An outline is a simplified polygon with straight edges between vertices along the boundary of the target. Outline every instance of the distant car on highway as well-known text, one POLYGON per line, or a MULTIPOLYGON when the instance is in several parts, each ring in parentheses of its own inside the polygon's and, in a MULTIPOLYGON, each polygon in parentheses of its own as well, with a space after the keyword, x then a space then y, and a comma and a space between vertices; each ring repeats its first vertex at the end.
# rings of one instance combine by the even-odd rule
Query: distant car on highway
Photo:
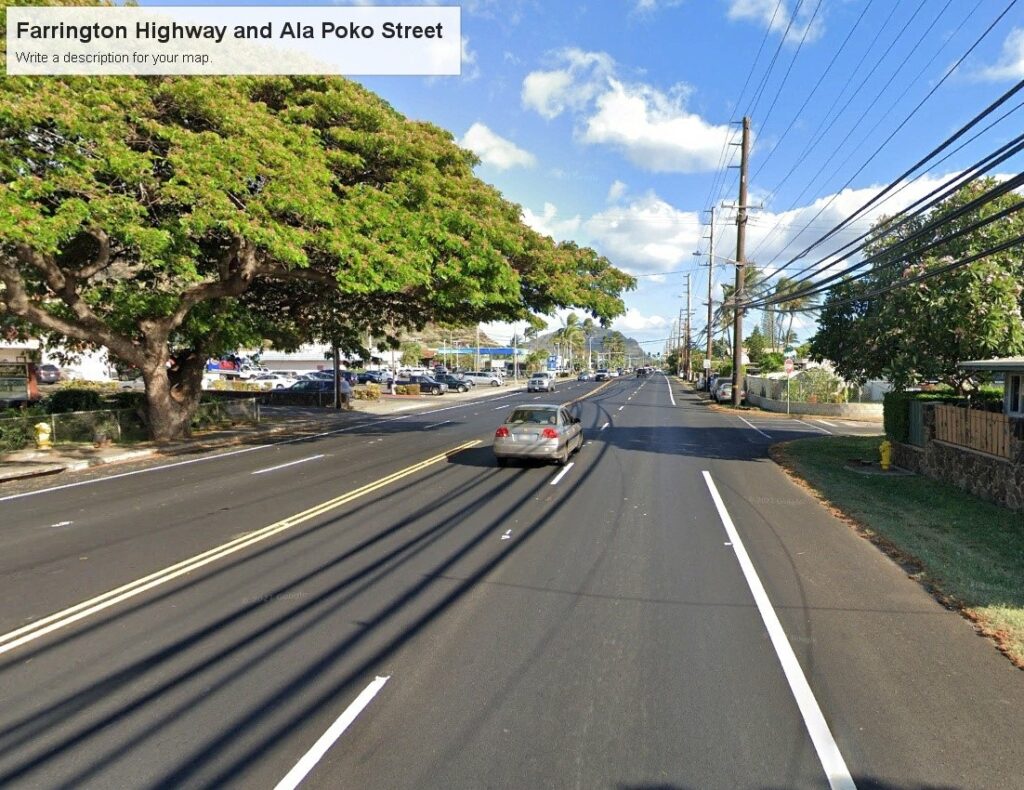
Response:
POLYGON ((556 386, 554 376, 546 372, 538 372, 531 375, 527 383, 527 392, 542 392, 540 391, 550 392, 555 391, 556 386))
POLYGON ((552 461, 560 465, 566 464, 571 454, 579 450, 583 443, 583 433, 579 418, 571 415, 565 407, 555 404, 524 404, 513 408, 505 422, 496 430, 493 445, 493 449, 499 466, 506 466, 510 458, 516 458, 552 461))
POLYGON ((608 381, 611 377, 611 372, 607 369, 603 368, 597 370, 594 379, 596 381, 608 381))
POLYGON ((577 377, 577 381, 591 381, 593 378, 592 374, 588 371, 581 371, 577 377))

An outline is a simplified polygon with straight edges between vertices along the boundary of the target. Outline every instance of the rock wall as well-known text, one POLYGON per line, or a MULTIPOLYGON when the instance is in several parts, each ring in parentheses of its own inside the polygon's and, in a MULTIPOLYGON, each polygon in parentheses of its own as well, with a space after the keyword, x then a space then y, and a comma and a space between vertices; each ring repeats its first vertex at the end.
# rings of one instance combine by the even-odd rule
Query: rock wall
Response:
POLYGON ((955 486, 988 501, 1004 506, 1016 511, 1024 512, 1024 421, 1016 421, 1009 460, 996 457, 935 440, 935 413, 932 405, 926 405, 923 411, 925 442, 923 447, 893 442, 893 461, 896 465, 914 472, 955 486))

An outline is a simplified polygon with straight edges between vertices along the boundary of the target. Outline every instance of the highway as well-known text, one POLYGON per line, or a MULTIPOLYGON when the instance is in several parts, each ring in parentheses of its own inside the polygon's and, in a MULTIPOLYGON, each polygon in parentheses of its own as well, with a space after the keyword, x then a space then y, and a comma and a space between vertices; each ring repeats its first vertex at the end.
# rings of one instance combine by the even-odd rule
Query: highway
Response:
POLYGON ((553 394, 509 393, 393 418, 358 417, 346 427, 319 436, 85 476, 80 483, 0 496, 0 786, 60 788, 820 788, 1024 788, 1024 689, 1019 672, 957 614, 943 608, 902 570, 787 478, 767 456, 771 444, 793 438, 875 429, 837 421, 756 418, 712 411, 663 375, 563 385, 553 394), (489 446, 494 430, 515 402, 574 402, 587 442, 569 466, 496 466, 489 446))

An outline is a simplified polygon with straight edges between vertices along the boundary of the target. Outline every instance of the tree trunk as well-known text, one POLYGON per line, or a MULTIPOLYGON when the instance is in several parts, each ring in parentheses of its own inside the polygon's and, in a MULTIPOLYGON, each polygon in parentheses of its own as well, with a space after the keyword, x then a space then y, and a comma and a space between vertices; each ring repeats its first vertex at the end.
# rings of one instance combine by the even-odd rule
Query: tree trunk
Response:
POLYGON ((145 385, 147 418, 150 436, 154 441, 163 442, 188 437, 191 432, 191 421, 199 405, 202 376, 206 358, 195 352, 190 352, 169 368, 164 360, 143 367, 143 377, 145 385))

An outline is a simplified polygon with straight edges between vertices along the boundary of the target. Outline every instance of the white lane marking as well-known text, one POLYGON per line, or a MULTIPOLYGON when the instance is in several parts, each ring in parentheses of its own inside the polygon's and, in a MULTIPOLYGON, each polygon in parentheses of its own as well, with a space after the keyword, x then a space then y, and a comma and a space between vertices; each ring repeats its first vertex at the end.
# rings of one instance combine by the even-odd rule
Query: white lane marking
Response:
POLYGON ((504 404, 492 410, 499 410, 506 409, 508 405, 504 405, 504 404))
POLYGON ((372 700, 391 676, 377 676, 332 724, 276 786, 274 790, 293 790, 300 784, 338 739, 372 700))
POLYGON ((619 407, 617 411, 622 411, 624 409, 624 405, 623 405, 619 407))
POLYGON ((570 462, 561 470, 551 482, 550 485, 557 485, 560 481, 569 471, 574 465, 574 462, 570 462))
POLYGON ((729 538, 745 579, 750 589, 797 704, 830 786, 834 790, 856 790, 856 786, 842 756, 820 708, 743 543, 709 471, 702 471, 703 476, 729 538))
POLYGON ((71 525, 75 522, 68 520, 64 520, 66 521, 61 521, 50 525, 51 528, 58 528, 71 525))
POLYGON ((460 408, 465 408, 482 403, 492 402, 517 395, 524 388, 520 388, 514 392, 494 398, 474 400, 451 406, 408 414, 395 417, 358 423, 341 428, 287 439, 197 458, 149 467, 142 469, 25 492, 0 497, 0 502, 39 495, 56 491, 111 481, 141 474, 227 458, 256 451, 339 434, 355 430, 408 419, 413 416, 424 416, 460 408))
POLYGON ((836 424, 823 419, 818 419, 815 421, 834 428, 839 426, 836 425, 836 424))
POLYGON ((767 438, 772 438, 768 434, 758 428, 747 420, 741 416, 737 415, 739 419, 745 423, 751 428, 767 438))
POLYGON ((512 530, 510 529, 509 529, 501 536, 501 540, 507 540, 511 539, 511 534, 512 530))
POLYGON ((425 426, 423 430, 429 430, 452 422, 452 420, 444 420, 444 421, 425 426))
POLYGON ((319 454, 268 468, 255 471, 250 474, 257 475, 274 471, 318 459, 323 458, 325 454, 319 454))
POLYGON ((673 406, 676 406, 676 404, 673 393, 672 394, 671 383, 669 376, 665 376, 666 383, 668 388, 669 395, 673 406))
POLYGON ((609 427, 610 423, 608 422, 607 422, 602 425, 600 430, 602 430, 602 431, 609 427))
POLYGON ((832 432, 826 429, 799 419, 797 419, 796 422, 800 423, 819 432, 830 435, 832 435, 832 432))

